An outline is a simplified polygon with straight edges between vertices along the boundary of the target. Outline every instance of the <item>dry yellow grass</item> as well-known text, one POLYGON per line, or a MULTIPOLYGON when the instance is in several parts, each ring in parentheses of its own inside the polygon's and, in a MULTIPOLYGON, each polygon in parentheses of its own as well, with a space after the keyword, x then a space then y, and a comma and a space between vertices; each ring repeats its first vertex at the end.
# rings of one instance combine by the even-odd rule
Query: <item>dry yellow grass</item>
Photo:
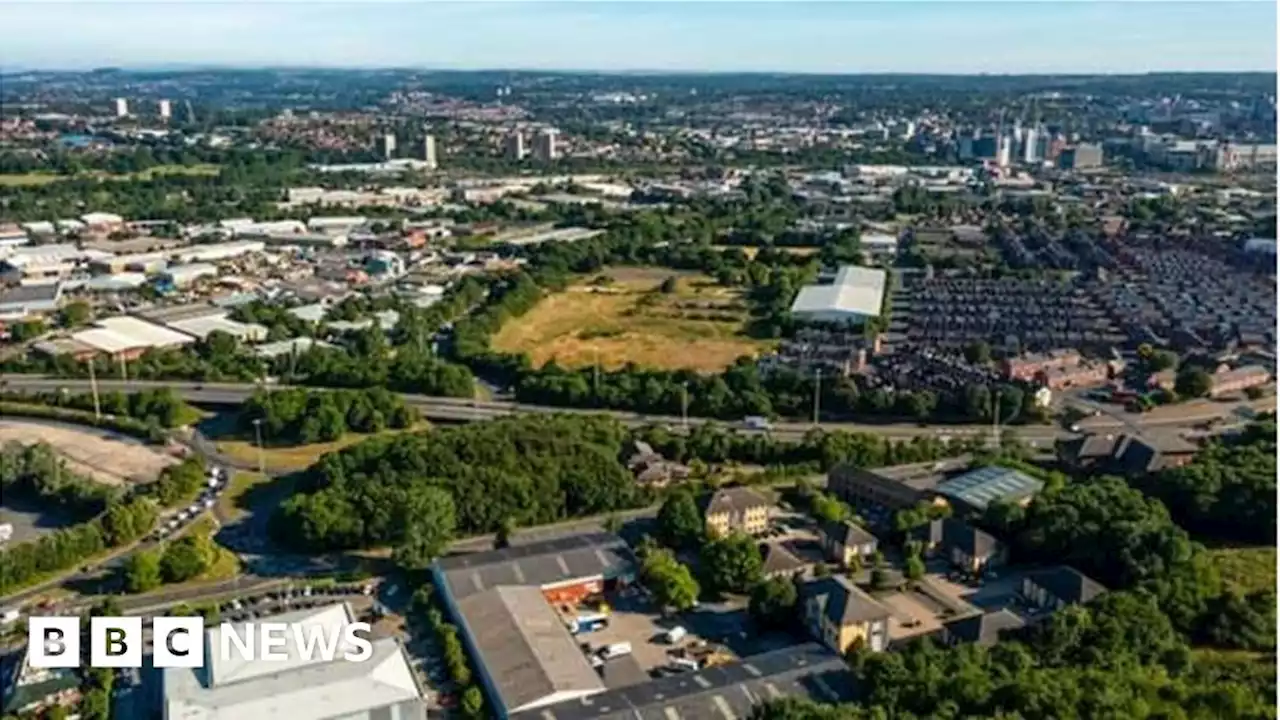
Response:
POLYGON ((503 327, 492 341, 495 349, 506 352, 525 352, 538 367, 552 360, 566 367, 583 367, 599 363, 603 368, 616 369, 630 362, 643 367, 671 369, 686 368, 702 371, 719 371, 743 355, 754 356, 772 347, 770 343, 753 339, 741 334, 746 317, 736 291, 718 286, 704 276, 653 269, 620 268, 606 269, 597 275, 612 278, 612 282, 592 284, 589 278, 562 292, 543 299, 531 312, 503 327), (656 292, 666 277, 678 277, 676 292, 668 294, 656 292))
MULTIPOLYGON (((373 436, 366 434, 349 433, 336 441, 288 447, 265 447, 262 452, 263 464, 267 472, 292 472, 305 469, 316 462, 324 454, 342 449, 373 436)), ((259 450, 254 442, 242 440, 222 440, 215 443, 219 451, 246 466, 257 466, 259 459, 259 450)), ((387 430, 386 433, 394 433, 423 430, 429 427, 429 423, 421 422, 408 429, 387 430)))

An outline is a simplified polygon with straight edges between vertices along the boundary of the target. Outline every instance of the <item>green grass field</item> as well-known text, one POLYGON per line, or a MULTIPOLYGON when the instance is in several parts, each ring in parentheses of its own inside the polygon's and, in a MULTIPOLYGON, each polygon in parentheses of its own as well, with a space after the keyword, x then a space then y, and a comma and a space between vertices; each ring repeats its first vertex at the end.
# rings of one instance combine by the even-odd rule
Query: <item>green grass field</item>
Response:
POLYGON ((0 187, 16 187, 44 185, 64 180, 91 178, 107 180, 147 180, 159 175, 186 175, 209 176, 216 175, 220 170, 219 166, 210 164, 187 165, 160 165, 137 173, 115 174, 93 171, 86 172, 73 176, 39 172, 16 174, 0 174, 0 187))
POLYGON ((1247 593, 1276 586, 1277 578, 1276 566, 1277 558, 1277 547, 1250 547, 1248 548, 1221 548, 1209 550, 1209 555, 1227 587, 1243 593, 1247 593))

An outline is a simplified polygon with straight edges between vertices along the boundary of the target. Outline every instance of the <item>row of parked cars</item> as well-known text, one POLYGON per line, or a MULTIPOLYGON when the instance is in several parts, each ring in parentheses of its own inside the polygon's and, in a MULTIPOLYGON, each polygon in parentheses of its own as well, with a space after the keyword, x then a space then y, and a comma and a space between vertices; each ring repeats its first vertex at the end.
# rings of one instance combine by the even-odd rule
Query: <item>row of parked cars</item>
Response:
POLYGON ((219 496, 228 488, 229 474, 225 468, 215 466, 208 469, 206 476, 206 485, 194 503, 183 509, 159 526, 152 534, 152 540, 161 540, 177 532, 188 525, 203 513, 213 507, 219 496))
POLYGON ((348 584, 318 587, 306 586, 264 593, 246 598, 239 598, 228 601, 219 606, 219 612, 224 620, 230 622, 238 622, 265 617, 288 611, 311 608, 331 604, 336 600, 345 597, 373 595, 376 587, 372 584, 348 584))

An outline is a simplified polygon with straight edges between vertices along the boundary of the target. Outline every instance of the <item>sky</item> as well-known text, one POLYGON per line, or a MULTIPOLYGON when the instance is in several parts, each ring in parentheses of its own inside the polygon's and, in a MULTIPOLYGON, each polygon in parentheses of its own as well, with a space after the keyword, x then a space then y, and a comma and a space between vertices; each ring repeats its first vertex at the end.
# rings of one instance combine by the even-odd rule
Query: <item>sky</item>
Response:
POLYGON ((560 69, 564 70, 861 73, 1023 73, 1276 70, 1276 3, 1267 1, 1126 2, 1016 0, 996 2, 890 0, 882 2, 607 2, 458 2, 345 0, 255 0, 122 2, 115 0, 0 0, 0 68, 168 67, 177 64, 234 66, 407 67, 442 69, 560 69))

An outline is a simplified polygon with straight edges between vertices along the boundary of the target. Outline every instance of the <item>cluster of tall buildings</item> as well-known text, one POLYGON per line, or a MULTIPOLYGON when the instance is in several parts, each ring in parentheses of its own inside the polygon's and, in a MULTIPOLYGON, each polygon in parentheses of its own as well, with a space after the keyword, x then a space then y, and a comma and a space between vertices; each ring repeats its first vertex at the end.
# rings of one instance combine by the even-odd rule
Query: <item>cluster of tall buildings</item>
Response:
MULTIPOLYGON (((427 133, 423 138, 421 160, 430 171, 439 168, 435 136, 427 133)), ((396 157, 397 141, 395 133, 386 133, 378 138, 377 142, 379 154, 386 160, 392 160, 396 157)))
POLYGON ((1016 122, 1009 128, 998 128, 994 134, 983 130, 958 134, 956 141, 957 154, 960 160, 987 160, 1000 167, 1008 167, 1014 164, 1035 165, 1054 163, 1065 169, 1086 169, 1100 167, 1103 163, 1103 151, 1100 145, 1083 143, 1069 144, 1063 135, 1051 132, 1042 125, 1024 126, 1016 122))
MULTIPOLYGON (((172 105, 170 100, 166 99, 160 99, 156 101, 156 114, 159 119, 166 121, 170 120, 172 116, 172 105)), ((114 99, 114 116, 118 118, 130 117, 129 101, 127 98, 119 97, 114 99)))
MULTIPOLYGON (((541 162, 552 162, 560 157, 558 130, 551 128, 540 131, 533 137, 532 157, 541 162)), ((525 141, 525 136, 522 131, 517 130, 506 138, 504 150, 508 158, 518 161, 522 160, 529 156, 529 151, 525 141)))

